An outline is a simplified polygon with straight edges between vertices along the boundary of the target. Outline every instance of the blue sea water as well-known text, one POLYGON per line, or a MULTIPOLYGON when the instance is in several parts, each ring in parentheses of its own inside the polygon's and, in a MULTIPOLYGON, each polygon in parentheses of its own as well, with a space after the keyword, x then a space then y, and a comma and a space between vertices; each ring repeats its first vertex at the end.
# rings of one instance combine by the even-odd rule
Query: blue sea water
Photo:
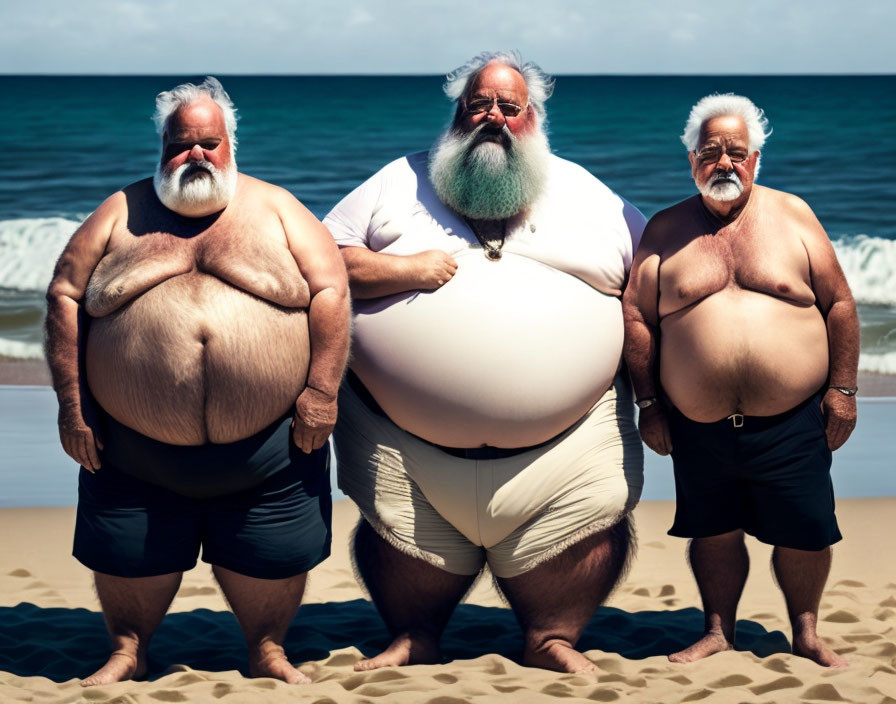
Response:
MULTIPOLYGON (((560 76, 548 107, 551 145, 555 153, 579 163, 649 215, 694 193, 685 152, 678 138, 692 103, 710 91, 732 91, 747 95, 766 111, 774 131, 764 150, 760 183, 798 194, 809 202, 833 241, 860 308, 863 370, 896 373, 896 156, 896 76, 777 77, 622 77, 560 76)), ((43 296, 56 257, 79 222, 113 191, 154 171, 159 144, 150 118, 156 93, 190 77, 0 77, 0 330, 0 356, 39 357, 43 296)), ((289 189, 320 218, 351 189, 393 158, 427 148, 451 117, 451 106, 440 90, 441 77, 238 77, 221 77, 240 111, 238 161, 242 171, 289 189)))

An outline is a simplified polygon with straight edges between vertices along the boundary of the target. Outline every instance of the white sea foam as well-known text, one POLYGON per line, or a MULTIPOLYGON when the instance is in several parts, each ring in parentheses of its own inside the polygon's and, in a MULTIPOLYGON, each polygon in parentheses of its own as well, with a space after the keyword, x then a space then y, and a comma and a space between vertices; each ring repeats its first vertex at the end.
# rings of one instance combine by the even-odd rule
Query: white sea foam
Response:
POLYGON ((0 337, 0 356, 24 359, 43 359, 44 357, 42 345, 39 343, 25 342, 17 340, 11 340, 0 337))
POLYGON ((48 287, 56 261, 71 236, 80 223, 72 220, 55 217, 53 218, 29 218, 0 221, 0 287, 14 290, 42 292, 48 287))
MULTIPOLYGON (((72 234, 80 223, 70 219, 55 217, 51 218, 31 218, 0 221, 0 288, 39 294, 47 289, 55 262, 72 234)), ((882 305, 896 308, 896 241, 867 235, 853 235, 834 240, 833 245, 857 303, 865 305, 882 305)), ((861 354, 860 369, 864 371, 896 374, 896 350, 861 354)), ((40 358, 42 353, 40 344, 0 338, 0 355, 24 358, 40 358)))
POLYGON ((832 241, 835 251, 849 283, 854 297, 858 303, 895 306, 896 302, 896 241, 867 235, 856 235, 832 241))

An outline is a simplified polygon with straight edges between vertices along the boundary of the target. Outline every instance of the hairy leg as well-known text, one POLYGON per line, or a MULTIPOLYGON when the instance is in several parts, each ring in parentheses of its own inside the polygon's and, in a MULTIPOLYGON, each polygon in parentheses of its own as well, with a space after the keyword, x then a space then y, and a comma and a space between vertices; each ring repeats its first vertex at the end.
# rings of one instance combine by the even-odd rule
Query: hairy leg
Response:
POLYGON ((143 676, 146 672, 146 655, 150 639, 164 616, 176 593, 182 578, 182 572, 142 578, 125 578, 94 572, 95 584, 112 644, 112 654, 102 668, 80 683, 85 687, 122 681, 143 676))
POLYGON ((772 558, 773 571, 784 595, 793 631, 793 652, 826 667, 845 667, 848 662, 824 643, 817 633, 818 612, 823 589, 830 570, 832 551, 829 547, 819 551, 806 551, 780 547, 775 547, 772 558))
POLYGON ((306 582, 306 573, 289 578, 272 580, 249 577, 215 565, 212 570, 244 633, 249 651, 249 671, 251 677, 271 677, 293 684, 310 683, 310 679, 291 665, 285 654, 283 643, 287 630, 300 605, 306 582))
POLYGON ((599 605, 607 598, 624 573, 631 547, 631 518, 627 518, 611 528, 596 533, 574 544, 555 557, 518 576, 495 580, 511 606, 524 633, 525 644, 522 665, 566 672, 585 672, 597 669, 586 657, 573 648, 599 605))
POLYGON ((703 637, 690 647, 669 656, 669 661, 681 663, 691 662, 725 650, 731 650, 734 645, 737 606, 743 590, 749 570, 749 558, 744 541, 743 531, 737 530, 725 534, 692 540, 689 547, 689 559, 701 596, 705 618, 705 628, 703 637))
POLYGON ((437 662, 441 659, 439 640, 450 617, 457 605, 475 581, 476 575, 458 575, 445 571, 404 553, 390 545, 362 518, 357 527, 352 546, 355 563, 362 580, 385 623, 393 639, 388 648, 375 657, 361 661, 354 666, 356 670, 370 670, 388 666, 437 662))

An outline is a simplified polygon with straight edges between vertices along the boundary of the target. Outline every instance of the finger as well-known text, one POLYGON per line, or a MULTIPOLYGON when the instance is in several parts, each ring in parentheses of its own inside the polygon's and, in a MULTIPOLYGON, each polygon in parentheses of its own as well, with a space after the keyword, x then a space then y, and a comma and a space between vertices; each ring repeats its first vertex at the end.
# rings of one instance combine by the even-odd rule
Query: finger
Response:
POLYGON ((97 449, 95 436, 89 433, 85 439, 85 448, 89 459, 94 469, 99 469, 101 465, 97 449))
POLYGON ((76 461, 86 469, 92 473, 96 470, 91 463, 87 454, 84 439, 82 436, 77 436, 73 444, 73 448, 76 454, 76 461))

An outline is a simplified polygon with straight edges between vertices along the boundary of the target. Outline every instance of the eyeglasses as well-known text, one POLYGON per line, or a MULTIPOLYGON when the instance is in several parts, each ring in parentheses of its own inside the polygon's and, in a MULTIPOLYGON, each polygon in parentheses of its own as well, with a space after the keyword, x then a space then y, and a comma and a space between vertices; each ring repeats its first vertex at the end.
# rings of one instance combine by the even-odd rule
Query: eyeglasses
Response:
POLYGON ((711 146, 698 150, 694 150, 695 157, 697 161, 704 164, 715 163, 721 160, 723 154, 727 154, 731 163, 741 163, 745 161, 749 158, 749 151, 742 149, 734 148, 730 151, 717 146, 711 146))
POLYGON ((508 101, 503 101, 497 98, 484 98, 482 99, 476 99, 468 103, 465 102, 465 112, 472 115, 476 115, 489 112, 496 103, 500 112, 506 117, 515 117, 528 107, 528 102, 523 107, 508 101))

